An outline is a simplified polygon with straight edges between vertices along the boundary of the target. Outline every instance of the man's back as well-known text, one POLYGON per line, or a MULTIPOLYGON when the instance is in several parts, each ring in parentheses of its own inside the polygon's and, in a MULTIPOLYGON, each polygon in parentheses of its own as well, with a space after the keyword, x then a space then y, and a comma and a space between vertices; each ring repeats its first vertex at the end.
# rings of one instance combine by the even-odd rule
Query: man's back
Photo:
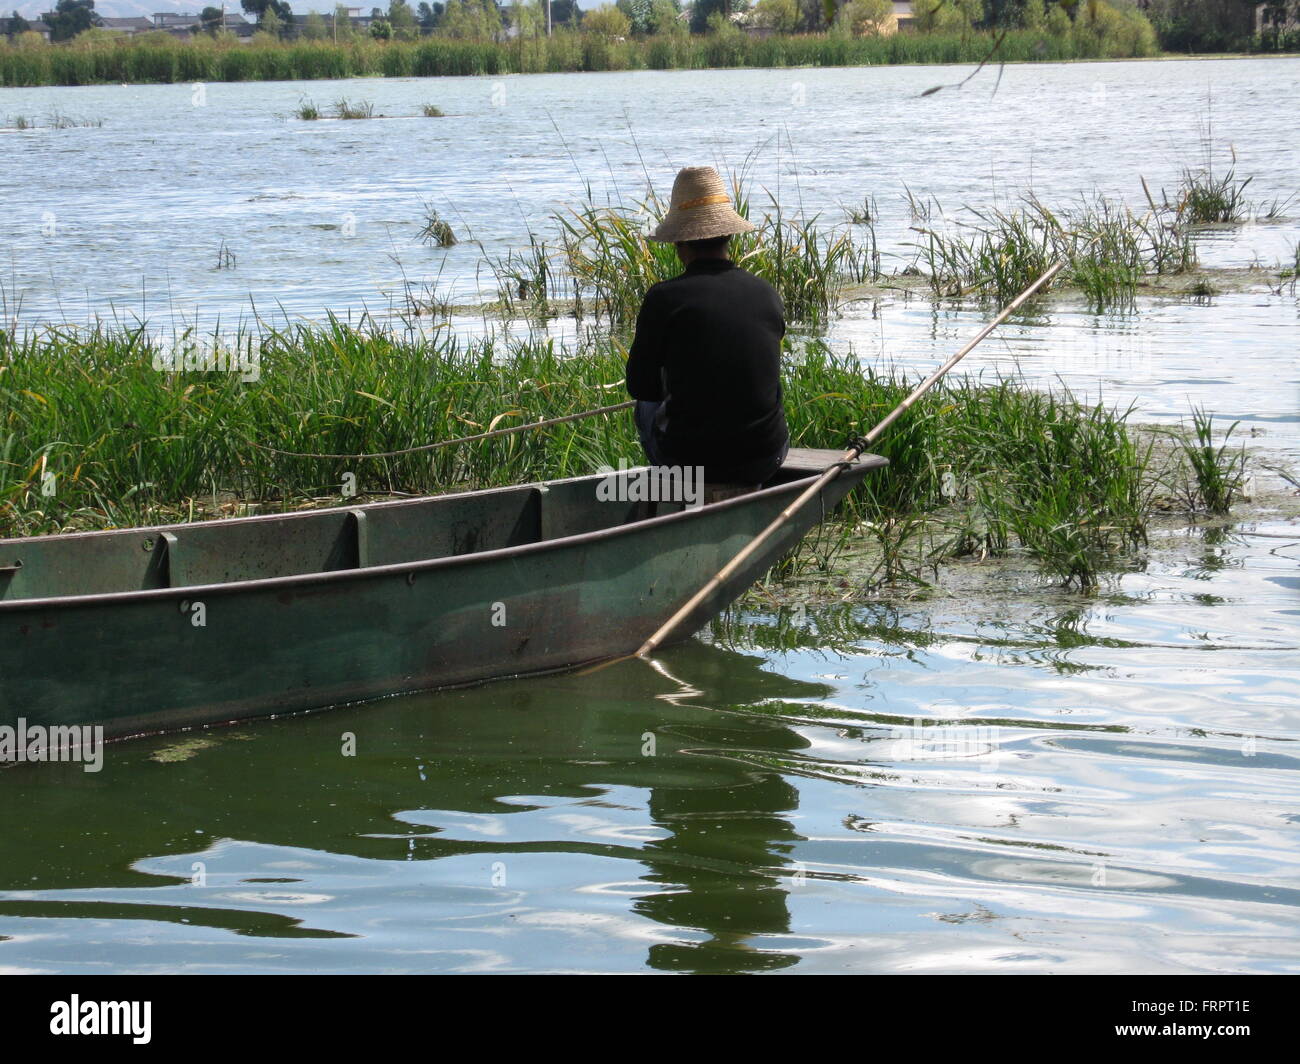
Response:
POLYGON ((628 392, 638 400, 665 400, 656 422, 656 439, 668 464, 704 465, 708 480, 746 479, 750 467, 780 453, 788 439, 780 381, 780 347, 785 328, 781 299, 770 285, 724 258, 703 258, 692 261, 682 275, 651 287, 644 300, 627 366, 628 392))

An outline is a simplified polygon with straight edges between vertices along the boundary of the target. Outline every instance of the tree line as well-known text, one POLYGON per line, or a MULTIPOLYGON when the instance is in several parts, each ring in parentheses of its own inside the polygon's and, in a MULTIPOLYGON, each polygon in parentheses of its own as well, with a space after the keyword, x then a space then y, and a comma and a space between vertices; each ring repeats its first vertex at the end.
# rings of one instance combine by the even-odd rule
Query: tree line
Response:
MULTIPOLYGON (((241 8, 262 34, 279 39, 350 40, 362 35, 385 40, 412 40, 428 35, 467 40, 501 40, 508 36, 536 37, 556 28, 578 30, 609 38, 725 32, 732 27, 779 34, 845 32, 860 36, 893 32, 894 12, 891 0, 685 0, 618 0, 582 11, 572 0, 423 0, 414 6, 406 0, 389 0, 387 8, 373 7, 363 27, 355 24, 342 4, 329 16, 314 12, 295 17, 289 0, 241 0, 241 8)), ((1061 34, 1083 25, 1108 33, 1152 33, 1161 50, 1180 52, 1238 51, 1261 46, 1300 46, 1300 0, 1272 0, 1264 5, 1262 26, 1256 23, 1257 3, 1250 0, 912 0, 916 30, 942 33, 1023 29, 1061 34)), ((53 11, 42 16, 54 41, 70 41, 98 28, 94 0, 58 0, 53 11)), ((221 7, 209 6, 201 11, 199 31, 216 38, 227 34, 221 7)), ((11 41, 32 28, 15 10, 5 29, 11 41)))

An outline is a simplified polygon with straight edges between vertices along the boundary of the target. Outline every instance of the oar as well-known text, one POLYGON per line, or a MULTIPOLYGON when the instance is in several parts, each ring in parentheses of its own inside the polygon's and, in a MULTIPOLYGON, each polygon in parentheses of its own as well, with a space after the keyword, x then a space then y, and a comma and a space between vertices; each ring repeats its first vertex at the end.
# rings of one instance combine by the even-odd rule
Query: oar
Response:
MULTIPOLYGON (((931 389, 936 383, 995 329, 1054 277, 1067 263, 1063 258, 1053 265, 1010 303, 963 347, 920 384, 893 410, 864 436, 854 439, 839 461, 829 467, 761 532, 737 554, 629 657, 645 658, 663 643, 695 609, 771 540, 795 514, 850 465, 904 413, 931 389)), ((598 668, 628 658, 624 657, 602 663, 598 668)))

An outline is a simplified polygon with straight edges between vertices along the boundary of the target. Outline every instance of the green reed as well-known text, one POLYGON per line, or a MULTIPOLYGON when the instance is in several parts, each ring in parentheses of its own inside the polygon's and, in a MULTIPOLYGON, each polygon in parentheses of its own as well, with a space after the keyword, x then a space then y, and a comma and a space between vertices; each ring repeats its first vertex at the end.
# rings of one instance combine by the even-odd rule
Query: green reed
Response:
POLYGON ((1192 239, 1173 208, 1155 208, 1139 215, 1125 205, 1098 195, 1055 210, 1031 195, 1012 208, 963 209, 967 218, 952 227, 938 228, 929 220, 944 213, 933 201, 920 205, 909 189, 913 217, 924 221, 913 227, 923 238, 912 243, 916 259, 936 296, 959 297, 975 294, 1004 306, 1059 259, 1068 263, 1056 284, 1077 287, 1095 310, 1133 305, 1140 280, 1149 275, 1185 271, 1196 265, 1192 239))
MULTIPOLYGON (((397 332, 368 319, 355 326, 332 320, 228 338, 216 360, 168 361, 158 341, 139 328, 50 329, 0 337, 0 537, 228 515, 253 504, 269 510, 353 502, 342 493, 351 473, 362 495, 417 494, 544 480, 643 460, 628 412, 433 451, 374 458, 300 457, 288 452, 333 455, 375 454, 609 405, 622 399, 623 357, 611 342, 574 355, 549 342, 459 342, 449 331, 397 332)), ((903 577, 927 521, 943 534, 927 560, 969 553, 1028 555, 1052 578, 1088 588, 1143 541, 1152 495, 1166 485, 1127 425, 1128 413, 1029 388, 1009 379, 987 384, 962 377, 944 382, 906 413, 875 449, 892 463, 851 496, 830 549, 860 535, 880 541, 884 580, 903 577)), ((839 449, 849 435, 872 427, 908 393, 914 382, 861 367, 854 357, 813 341, 789 351, 783 380, 793 445, 839 449)), ((1186 449, 1198 486, 1188 505, 1221 511, 1239 489, 1243 460, 1211 440, 1210 420, 1198 411, 1195 440, 1186 449)), ((171 346, 200 352, 204 338, 183 334, 171 346)))
MULTIPOLYGON (((1026 553, 1050 576, 1087 588, 1145 538, 1146 519, 1155 485, 1149 447, 1139 447, 1127 428, 1128 413, 1079 402, 1069 395, 1040 392, 1006 379, 990 385, 959 377, 940 384, 896 423, 874 450, 890 459, 889 470, 866 481, 849 506, 883 535, 882 557, 898 559, 900 535, 913 536, 918 528, 899 519, 915 512, 936 512, 948 531, 939 555, 1026 553)), ((862 372, 855 362, 814 345, 792 374, 787 386, 787 408, 796 445, 834 446, 836 427, 848 424, 865 431, 907 395, 912 383, 898 376, 862 372)))
MULTIPOLYGON (((560 27, 552 37, 495 42, 426 37, 413 41, 360 39, 346 42, 302 41, 227 44, 202 35, 190 41, 128 40, 24 48, 0 44, 0 86, 85 85, 102 83, 332 79, 366 76, 403 77, 478 76, 523 73, 736 67, 782 67, 979 62, 986 57, 995 37, 985 32, 916 34, 858 38, 829 34, 753 38, 743 34, 699 36, 673 35, 610 42, 560 27)), ((1151 54, 1143 43, 1085 35, 1055 35, 1020 30, 1007 33, 997 50, 999 60, 1022 62, 1151 54)))
POLYGON ((516 437, 388 459, 340 461, 291 457, 268 449, 347 454, 405 449, 416 443, 467 435, 550 413, 570 413, 609 403, 610 365, 566 356, 551 345, 460 344, 440 331, 428 340, 373 328, 351 328, 334 319, 322 327, 305 326, 230 339, 223 346, 246 365, 256 365, 255 382, 234 372, 158 370, 160 345, 141 330, 48 330, 5 340, 0 358, 0 528, 8 535, 73 526, 95 527, 144 521, 230 496, 256 503, 336 496, 343 473, 354 472, 366 492, 447 490, 459 484, 504 484, 591 469, 595 458, 634 457, 635 435, 630 425, 559 426, 542 440, 516 437), (44 496, 41 473, 54 473, 58 490, 44 496))
POLYGON ((437 209, 426 203, 424 207, 424 222, 418 234, 420 241, 429 246, 444 248, 454 246, 458 241, 450 224, 441 217, 437 209))
POLYGON ((1183 223, 1193 225, 1216 224, 1235 224, 1246 220, 1250 211, 1250 204, 1245 192, 1254 177, 1238 178, 1234 165, 1218 177, 1209 165, 1201 169, 1185 169, 1173 208, 1183 223))
MULTIPOLYGON (((815 328, 825 324, 845 287, 874 278, 879 262, 873 232, 864 239, 845 227, 826 227, 816 218, 789 217, 774 197, 769 197, 769 209, 756 221, 751 215, 751 207, 738 177, 732 179, 734 209, 755 225, 755 231, 732 238, 730 256, 739 265, 772 284, 781 297, 787 318, 815 328)), ((587 310, 617 326, 633 322, 646 290, 653 284, 680 274, 681 266, 673 246, 648 239, 649 220, 663 212, 663 205, 652 197, 634 208, 587 205, 557 217, 564 260, 587 310)))
POLYGON ((583 318, 585 307, 559 261, 562 254, 546 244, 544 240, 530 230, 528 248, 512 249, 504 258, 488 259, 496 278, 501 311, 507 317, 547 318, 555 312, 562 301, 569 300, 576 317, 583 318))
POLYGON ((1278 277, 1278 284, 1271 287, 1275 294, 1280 295, 1288 289, 1291 295, 1295 295, 1300 284, 1300 242, 1293 249, 1290 261, 1286 263, 1279 263, 1277 267, 1278 277))
POLYGON ((1190 434, 1176 437, 1182 456, 1190 471, 1181 493, 1187 508, 1219 515, 1228 513, 1232 504, 1241 493, 1246 474, 1247 457, 1244 446, 1232 447, 1231 438, 1240 422, 1234 422, 1223 434, 1221 442, 1217 442, 1213 416, 1200 407, 1193 410, 1190 434))
POLYGON ((361 120, 374 118, 374 104, 368 101, 349 101, 345 96, 334 103, 334 116, 339 119, 346 120, 361 120))

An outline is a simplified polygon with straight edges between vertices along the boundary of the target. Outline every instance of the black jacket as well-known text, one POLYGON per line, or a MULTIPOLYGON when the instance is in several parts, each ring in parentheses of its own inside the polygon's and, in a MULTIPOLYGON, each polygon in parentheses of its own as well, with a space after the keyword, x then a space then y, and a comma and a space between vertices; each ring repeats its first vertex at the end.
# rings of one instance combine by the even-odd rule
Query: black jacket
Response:
POLYGON ((788 441, 780 380, 780 347, 785 328, 781 299, 772 286, 725 259, 695 260, 680 276, 652 286, 643 300, 627 365, 627 388, 633 399, 664 401, 656 427, 657 443, 670 464, 703 465, 709 480, 726 480, 728 471, 778 454, 788 441))

